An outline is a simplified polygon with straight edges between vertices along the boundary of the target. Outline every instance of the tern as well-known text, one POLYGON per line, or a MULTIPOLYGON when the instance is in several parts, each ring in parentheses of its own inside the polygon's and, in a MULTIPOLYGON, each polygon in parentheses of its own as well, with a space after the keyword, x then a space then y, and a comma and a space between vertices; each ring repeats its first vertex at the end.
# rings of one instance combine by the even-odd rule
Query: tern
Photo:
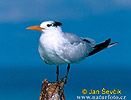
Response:
POLYGON ((34 30, 36 30, 41 31, 41 35, 39 41, 38 51, 40 56, 42 59, 46 64, 55 65, 57 66, 57 72, 56 70, 57 76, 57 80, 58 82, 59 70, 59 66, 62 64, 68 64, 67 69, 66 78, 67 76, 70 68, 70 64, 75 63, 77 63, 81 61, 87 57, 88 57, 106 48, 107 48, 111 47, 119 43, 118 42, 112 43, 111 42, 110 44, 111 40, 110 38, 103 42, 98 44, 95 44, 95 40, 94 40, 90 38, 83 38, 76 35, 72 33, 63 32, 61 27, 62 23, 55 21, 46 21, 44 22, 43 22, 39 25, 35 26, 31 26, 25 29, 34 30))

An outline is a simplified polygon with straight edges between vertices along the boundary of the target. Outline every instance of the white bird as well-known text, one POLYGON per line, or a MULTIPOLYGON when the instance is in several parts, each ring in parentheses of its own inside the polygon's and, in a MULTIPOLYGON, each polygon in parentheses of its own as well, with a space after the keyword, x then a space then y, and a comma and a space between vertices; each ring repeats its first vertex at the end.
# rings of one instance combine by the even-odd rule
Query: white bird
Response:
POLYGON ((104 42, 103 42, 99 44, 95 45, 95 40, 88 38, 83 38, 79 37, 76 35, 72 33, 69 33, 63 32, 61 27, 62 23, 54 21, 44 21, 46 22, 42 22, 40 25, 36 26, 32 26, 27 28, 27 29, 34 30, 38 30, 42 32, 42 33, 39 40, 39 44, 38 51, 40 55, 44 62, 51 65, 53 64, 57 66, 57 80, 58 82, 59 69, 59 65, 64 64, 68 64, 66 78, 69 72, 70 64, 79 62, 87 57, 96 53, 102 50, 103 49, 116 45, 118 42, 109 44, 111 40, 110 38, 104 42))

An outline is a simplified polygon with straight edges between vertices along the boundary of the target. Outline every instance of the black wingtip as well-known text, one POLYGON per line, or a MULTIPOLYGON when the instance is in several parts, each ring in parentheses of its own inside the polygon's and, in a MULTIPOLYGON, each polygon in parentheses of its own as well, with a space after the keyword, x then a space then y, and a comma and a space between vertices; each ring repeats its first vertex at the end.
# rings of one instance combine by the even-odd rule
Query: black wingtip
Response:
POLYGON ((110 38, 105 41, 106 42, 101 43, 101 46, 105 48, 106 47, 110 44, 111 40, 111 38, 110 38), (103 44, 103 45, 102 46, 102 44, 103 44))
POLYGON ((110 43, 111 42, 111 38, 110 38, 105 41, 105 42, 110 43))
POLYGON ((95 49, 91 52, 90 52, 88 56, 92 55, 102 50, 107 47, 108 47, 109 43, 110 45, 111 39, 111 38, 107 39, 106 41, 96 45, 93 47, 95 49))

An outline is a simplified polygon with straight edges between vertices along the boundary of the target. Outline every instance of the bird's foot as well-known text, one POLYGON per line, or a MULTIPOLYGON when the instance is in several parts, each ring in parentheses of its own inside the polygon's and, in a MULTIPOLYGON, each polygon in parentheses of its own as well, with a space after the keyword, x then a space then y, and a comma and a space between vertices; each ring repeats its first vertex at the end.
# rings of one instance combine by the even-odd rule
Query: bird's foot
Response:
POLYGON ((67 84, 67 76, 65 76, 65 77, 61 79, 64 83, 65 84, 67 84))

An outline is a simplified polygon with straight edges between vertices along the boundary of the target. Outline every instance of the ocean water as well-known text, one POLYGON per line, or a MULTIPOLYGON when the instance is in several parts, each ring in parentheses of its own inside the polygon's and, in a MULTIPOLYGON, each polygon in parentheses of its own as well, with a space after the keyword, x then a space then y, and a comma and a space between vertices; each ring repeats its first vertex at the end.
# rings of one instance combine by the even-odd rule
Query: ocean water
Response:
MULTIPOLYGON (((81 63, 82 64, 73 64, 71 67, 69 74, 67 83, 65 86, 64 92, 66 97, 66 100, 77 100, 76 96, 82 96, 82 90, 85 89, 89 90, 91 89, 100 90, 103 88, 111 90, 114 89, 120 89, 122 94, 120 95, 124 96, 128 96, 126 98, 126 100, 130 100, 131 96, 131 75, 130 71, 131 71, 129 68, 120 67, 119 69, 119 66, 114 67, 106 66, 97 66, 92 67, 88 66, 86 67, 82 67, 85 66, 81 63)), ((45 78, 52 82, 56 80, 56 67, 43 64, 44 65, 36 66, 23 66, 25 67, 20 66, 16 65, 18 66, 2 67, 0 69, 0 100, 38 100, 39 98, 42 82, 45 78)), ((63 77, 66 73, 66 66, 61 66, 60 69, 60 77, 63 77)), ((94 95, 97 96, 97 95, 98 94, 94 95)))

